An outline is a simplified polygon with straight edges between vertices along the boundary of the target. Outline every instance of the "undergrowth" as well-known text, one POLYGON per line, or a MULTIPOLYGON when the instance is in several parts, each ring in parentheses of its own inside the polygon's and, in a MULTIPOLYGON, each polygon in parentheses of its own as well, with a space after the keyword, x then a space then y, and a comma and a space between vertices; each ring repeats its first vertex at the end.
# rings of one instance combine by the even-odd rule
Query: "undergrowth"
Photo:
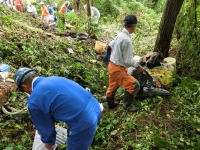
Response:
MULTIPOLYGON (((199 138, 200 140, 200 103, 200 82, 188 77, 181 77, 179 82, 170 89, 167 89, 174 95, 169 98, 164 98, 159 96, 152 98, 147 98, 143 100, 136 100, 135 105, 141 110, 134 114, 123 110, 123 90, 119 88, 116 98, 121 101, 119 107, 113 110, 108 110, 104 97, 108 83, 108 75, 106 66, 102 61, 102 54, 96 54, 94 51, 94 39, 88 42, 78 41, 74 38, 68 39, 64 35, 60 36, 56 30, 52 33, 50 28, 37 20, 31 18, 25 23, 28 14, 22 14, 4 7, 0 5, 0 57, 2 57, 4 63, 9 64, 13 73, 20 67, 30 67, 36 70, 39 75, 47 76, 56 75, 66 77, 77 82, 89 91, 105 106, 102 119, 97 129, 96 135, 90 150, 134 150, 165 149, 169 150, 180 149, 185 149, 189 150, 200 149, 199 138), (73 54, 69 53, 69 49, 74 50, 73 54)), ((8 116, 0 111, 0 149, 11 150, 28 150, 32 147, 35 130, 28 114, 8 116)), ((147 8, 137 3, 134 5, 133 3, 128 7, 132 7, 137 4, 139 13, 137 14, 142 24, 138 26, 134 36, 133 44, 135 45, 136 54, 141 55, 153 49, 153 45, 156 35, 159 22, 160 15, 147 8)), ((120 21, 125 15, 121 14, 117 21, 112 22, 112 25, 106 27, 102 25, 107 22, 105 17, 101 24, 103 31, 101 40, 108 42, 114 37, 114 31, 119 32, 122 28, 120 21), (112 34, 108 29, 112 29, 112 34)), ((117 4, 122 2, 116 1, 112 9, 116 9, 117 4)), ((12 105, 23 105, 20 101, 12 105)), ((110 5, 111 1, 109 1, 103 5, 110 5)), ((116 11, 116 16, 120 15, 120 12, 116 11)), ((17 92, 12 94, 14 96, 17 94, 22 94, 17 92)))

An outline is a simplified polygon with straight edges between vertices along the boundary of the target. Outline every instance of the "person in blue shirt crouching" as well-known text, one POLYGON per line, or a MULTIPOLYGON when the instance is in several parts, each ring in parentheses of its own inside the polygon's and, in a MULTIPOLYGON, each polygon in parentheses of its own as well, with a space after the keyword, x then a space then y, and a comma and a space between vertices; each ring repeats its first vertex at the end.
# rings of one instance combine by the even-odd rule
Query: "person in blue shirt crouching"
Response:
POLYGON ((48 77, 37 76, 36 71, 30 68, 21 68, 16 71, 14 76, 14 80, 19 89, 20 90, 31 95, 28 100, 28 109, 33 123, 36 128, 40 134, 41 140, 45 145, 48 150, 53 150, 55 146, 56 140, 55 122, 61 121, 66 123, 68 127, 67 144, 66 150, 88 150, 92 142, 95 135, 96 129, 102 115, 102 108, 99 102, 94 98, 92 94, 77 83, 73 81, 63 77, 52 76, 48 77))

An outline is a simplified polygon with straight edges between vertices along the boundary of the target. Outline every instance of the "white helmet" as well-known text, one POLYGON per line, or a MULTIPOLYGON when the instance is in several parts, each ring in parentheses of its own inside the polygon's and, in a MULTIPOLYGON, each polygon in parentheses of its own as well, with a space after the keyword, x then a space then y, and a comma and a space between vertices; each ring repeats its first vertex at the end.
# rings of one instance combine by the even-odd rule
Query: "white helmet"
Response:
POLYGON ((44 2, 40 2, 40 5, 44 5, 44 2))

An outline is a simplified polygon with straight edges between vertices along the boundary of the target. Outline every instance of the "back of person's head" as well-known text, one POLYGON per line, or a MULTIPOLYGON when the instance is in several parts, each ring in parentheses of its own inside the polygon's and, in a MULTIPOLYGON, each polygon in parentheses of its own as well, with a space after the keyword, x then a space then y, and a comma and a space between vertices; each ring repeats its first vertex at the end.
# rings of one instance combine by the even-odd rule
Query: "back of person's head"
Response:
POLYGON ((130 14, 131 15, 127 15, 124 20, 124 26, 127 27, 131 27, 133 25, 140 23, 137 19, 138 18, 134 15, 130 14))

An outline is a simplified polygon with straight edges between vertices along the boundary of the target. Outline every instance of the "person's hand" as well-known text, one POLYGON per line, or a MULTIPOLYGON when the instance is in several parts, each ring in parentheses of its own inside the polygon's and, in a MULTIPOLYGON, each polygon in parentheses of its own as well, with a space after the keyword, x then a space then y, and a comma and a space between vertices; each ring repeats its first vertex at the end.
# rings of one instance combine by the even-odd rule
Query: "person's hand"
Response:
POLYGON ((50 145, 46 143, 45 144, 45 148, 49 150, 54 150, 55 146, 56 145, 50 145))
POLYGON ((139 65, 136 69, 137 71, 136 70, 137 74, 144 72, 143 71, 143 70, 142 66, 139 65))

